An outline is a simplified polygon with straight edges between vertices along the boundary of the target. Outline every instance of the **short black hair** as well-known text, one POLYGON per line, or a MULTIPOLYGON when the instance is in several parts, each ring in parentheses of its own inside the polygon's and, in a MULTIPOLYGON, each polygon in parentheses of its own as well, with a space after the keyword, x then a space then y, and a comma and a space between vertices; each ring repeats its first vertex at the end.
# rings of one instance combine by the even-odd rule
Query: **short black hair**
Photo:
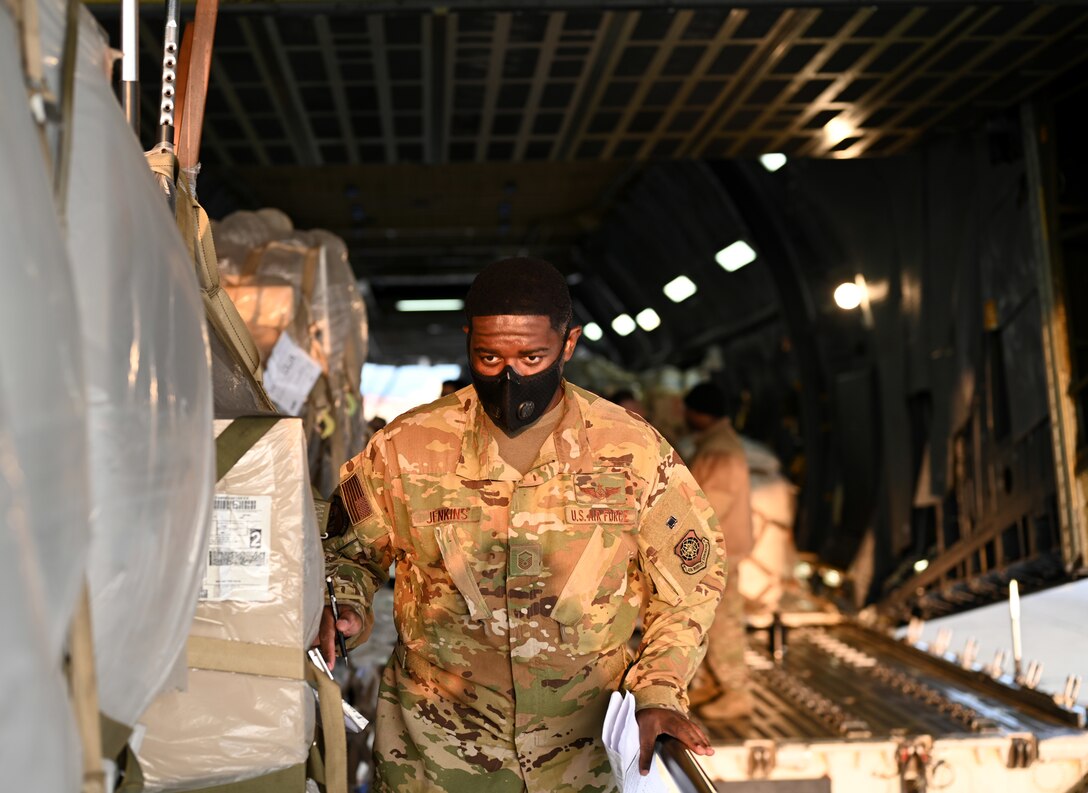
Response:
POLYGON ((485 267, 474 280, 465 299, 465 314, 471 331, 471 320, 478 316, 521 315, 547 316, 553 329, 561 335, 569 329, 572 319, 572 302, 566 280, 554 266, 545 260, 528 257, 513 257, 496 261, 485 267))
POLYGON ((637 400, 637 397, 631 389, 621 388, 623 389, 616 390, 612 395, 610 399, 611 402, 618 404, 624 401, 631 400, 637 400))

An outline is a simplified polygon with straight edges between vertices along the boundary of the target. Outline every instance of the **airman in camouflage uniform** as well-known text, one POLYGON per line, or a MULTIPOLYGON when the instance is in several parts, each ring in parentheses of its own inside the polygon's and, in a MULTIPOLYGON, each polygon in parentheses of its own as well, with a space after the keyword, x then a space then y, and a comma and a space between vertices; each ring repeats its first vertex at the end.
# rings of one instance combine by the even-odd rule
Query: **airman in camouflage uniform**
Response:
MULTIPOLYGON (((686 688, 705 651, 705 637, 725 585, 725 549, 711 508, 675 452, 651 426, 616 405, 565 382, 556 397, 561 416, 525 475, 504 462, 475 389, 471 386, 399 417, 374 436, 365 451, 343 466, 340 495, 352 526, 327 544, 330 573, 336 577, 338 599, 366 616, 373 595, 395 563, 395 619, 401 643, 384 671, 377 716, 375 753, 378 791, 578 793, 615 790, 600 735, 608 696, 621 686, 634 693, 640 714, 659 708, 686 713, 686 688), (646 590, 649 594, 642 643, 633 656, 628 647, 646 590)), ((698 740, 676 733, 690 745, 698 740)))

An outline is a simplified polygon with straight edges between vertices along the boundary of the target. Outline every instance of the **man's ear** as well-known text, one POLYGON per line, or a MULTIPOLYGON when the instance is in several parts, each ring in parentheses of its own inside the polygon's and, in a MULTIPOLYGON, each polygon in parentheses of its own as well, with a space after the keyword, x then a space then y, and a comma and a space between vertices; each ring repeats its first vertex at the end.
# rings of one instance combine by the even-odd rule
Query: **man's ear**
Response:
POLYGON ((462 328, 463 332, 467 335, 470 333, 470 329, 468 325, 463 325, 462 328))
POLYGON ((569 331, 566 341, 563 353, 563 358, 564 362, 568 362, 571 358, 582 332, 582 326, 573 326, 569 331))

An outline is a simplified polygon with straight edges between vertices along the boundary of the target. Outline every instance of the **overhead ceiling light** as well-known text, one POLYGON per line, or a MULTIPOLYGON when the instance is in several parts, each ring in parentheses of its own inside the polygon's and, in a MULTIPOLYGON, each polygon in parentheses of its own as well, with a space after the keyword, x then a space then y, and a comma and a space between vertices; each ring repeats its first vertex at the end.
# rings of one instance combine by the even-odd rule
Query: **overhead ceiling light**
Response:
POLYGON ((404 312, 422 312, 457 311, 463 309, 465 302, 461 299, 406 299, 396 301, 395 306, 397 311, 404 312))
POLYGON ((697 287, 693 281, 685 275, 681 275, 666 284, 663 288, 664 294, 672 301, 677 303, 682 302, 696 293, 697 287))
POLYGON ((841 572, 835 569, 826 569, 821 576, 824 584, 831 588, 837 588, 841 586, 843 582, 843 576, 841 572))
POLYGON ((594 322, 590 322, 583 325, 582 333, 589 341, 599 341, 603 336, 603 332, 600 326, 594 322))
POLYGON ((913 568, 916 573, 922 573, 927 569, 929 565, 929 561, 926 559, 919 559, 913 564, 913 568))
POLYGON ((736 272, 757 258, 756 252, 744 240, 738 240, 720 251, 715 256, 715 261, 728 272, 736 272))
POLYGON ((845 310, 852 310, 858 308, 861 304, 863 297, 863 291, 861 286, 855 282, 844 282, 837 287, 833 293, 834 301, 839 308, 845 310))
POLYGON ((787 164, 787 156, 782 153, 767 153, 759 157, 759 161, 768 172, 775 172, 787 164))
POLYGON ((626 336, 633 332, 637 327, 635 321, 628 314, 624 313, 619 315, 612 320, 611 326, 616 333, 621 336, 626 336))
POLYGON ((835 146, 856 133, 857 129, 853 123, 840 115, 827 122, 823 129, 826 143, 831 146, 835 146))
POLYGON ((636 315, 636 322, 643 330, 649 332, 654 330, 660 326, 661 320, 659 316, 655 310, 651 308, 647 308, 636 315))

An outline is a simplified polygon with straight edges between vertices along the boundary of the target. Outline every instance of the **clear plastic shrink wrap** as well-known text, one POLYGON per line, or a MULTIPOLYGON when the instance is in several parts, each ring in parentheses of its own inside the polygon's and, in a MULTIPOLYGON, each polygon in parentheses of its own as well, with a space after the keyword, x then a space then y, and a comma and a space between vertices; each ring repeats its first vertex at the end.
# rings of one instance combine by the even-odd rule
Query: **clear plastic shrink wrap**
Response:
POLYGON ((793 528, 796 512, 797 488, 781 474, 779 460, 769 448, 745 438, 745 450, 750 472, 753 547, 747 556, 738 563, 738 590, 748 603, 749 610, 771 613, 777 610, 785 589, 793 578, 797 554, 793 539, 793 528))
POLYGON ((4 693, 0 710, 0 790, 74 792, 80 785, 80 748, 61 676, 62 647, 82 584, 88 530, 83 382, 72 288, 40 140, 30 115, 18 32, 7 4, 0 3, 0 206, 0 247, 4 285, 0 292, 0 556, 0 689, 4 693))
MULTIPOLYGON (((322 369, 298 415, 304 416, 310 441, 311 479, 321 494, 329 494, 338 482, 339 466, 364 446, 369 434, 360 407, 360 376, 368 345, 366 309, 342 239, 324 230, 294 231, 287 216, 275 209, 263 209, 257 212, 235 212, 215 227, 223 283, 257 341, 265 363, 283 333, 322 369)), ((274 380, 265 384, 274 391, 274 380)))
MULTIPOLYGON (((253 644, 285 649, 301 672, 306 651, 316 634, 324 599, 323 557, 306 470, 304 437, 300 419, 280 419, 239 461, 216 486, 216 519, 204 589, 190 635, 195 639, 227 640, 211 649, 218 660, 251 652, 253 644)), ((281 677, 190 668, 188 691, 165 694, 154 702, 141 721, 148 728, 138 752, 148 791, 191 789, 258 777, 304 762, 313 736, 314 699, 307 682, 281 677)), ((231 422, 215 421, 217 436, 231 422)))
POLYGON ((7 4, 0 3, 0 179, 0 257, 4 282, 0 294, 0 397, 6 406, 12 442, 25 481, 28 526, 34 539, 38 563, 49 588, 49 619, 45 622, 47 650, 42 666, 59 663, 61 647, 83 583, 83 569, 88 538, 88 511, 83 373, 77 314, 68 263, 51 190, 51 175, 45 166, 40 140, 30 115, 18 33, 7 4))
POLYGON ((3 770, 4 789, 15 791, 76 791, 79 787, 78 737, 74 734, 68 713, 65 683, 61 676, 59 663, 52 667, 41 662, 49 656, 44 628, 52 616, 34 546, 36 542, 28 530, 24 481, 14 453, 4 412, 0 403, 0 630, 5 638, 0 655, 0 688, 4 693, 4 705, 0 712, 0 766, 3 770))
MULTIPOLYGON (((101 711, 131 727, 158 692, 184 683, 184 647, 203 573, 214 473, 211 390, 204 312, 190 260, 164 198, 155 183, 104 72, 109 50, 98 25, 85 9, 81 12, 68 197, 68 245, 82 332, 92 503, 91 542, 88 566, 101 711)), ((44 57, 60 61, 65 23, 64 0, 42 0, 40 20, 44 57)))

